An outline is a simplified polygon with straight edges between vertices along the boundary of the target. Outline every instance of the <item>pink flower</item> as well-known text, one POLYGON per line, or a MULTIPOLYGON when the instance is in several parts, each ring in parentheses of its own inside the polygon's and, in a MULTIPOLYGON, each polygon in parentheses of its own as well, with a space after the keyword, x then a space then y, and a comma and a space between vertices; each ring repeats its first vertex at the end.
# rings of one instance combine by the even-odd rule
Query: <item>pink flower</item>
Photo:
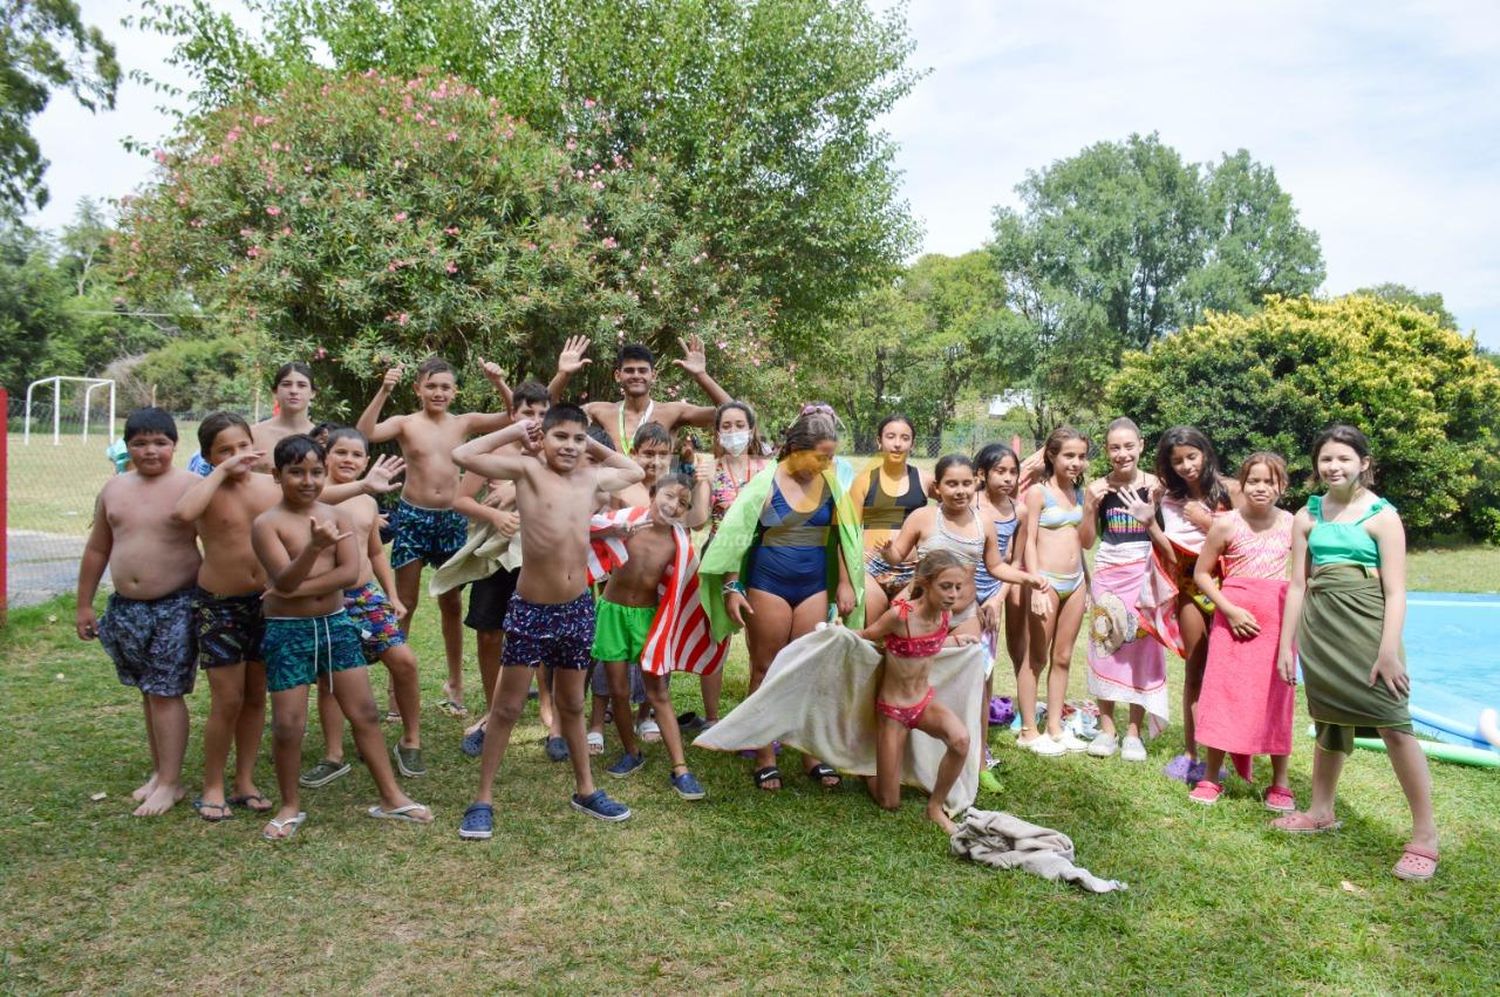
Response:
POLYGON ((596 106, 596 102, 591 98, 586 98, 583 103, 584 109, 591 109, 596 106))
POLYGON ((597 191, 601 191, 605 188, 605 184, 601 181, 595 181, 590 185, 593 190, 597 191))
POLYGON ((281 210, 278 206, 272 205, 266 208, 266 214, 272 217, 280 216, 281 210))
POLYGON ((446 235, 457 236, 461 230, 456 226, 450 226, 444 230, 446 235))
POLYGON ((408 324, 410 319, 409 313, 405 312, 401 312, 396 317, 396 321, 398 325, 404 326, 408 324))
POLYGON ((458 133, 455 131, 449 131, 446 136, 446 140, 451 143, 457 141, 459 137, 458 133))
POLYGON ((168 155, 163 149, 156 149, 153 153, 153 157, 158 164, 166 164, 168 161, 168 155))
POLYGON ((262 126, 271 124, 274 119, 270 117, 257 114, 253 117, 252 122, 254 126, 262 126))
POLYGON ((280 230, 280 234, 285 237, 285 236, 289 236, 293 233, 289 226, 285 226, 280 230))
POLYGON ((270 147, 272 151, 282 151, 283 145, 278 141, 273 141, 270 147))
POLYGON ((398 222, 402 222, 406 221, 408 217, 408 213, 404 211, 398 211, 393 217, 393 221, 398 222))
POLYGON ((211 166, 217 166, 222 164, 222 157, 217 153, 209 156, 209 162, 211 166))
POLYGON ((254 259, 262 255, 263 250, 257 246, 251 246, 246 252, 246 254, 249 258, 254 259))
POLYGON ((602 242, 603 247, 607 249, 615 249, 618 245, 617 241, 612 237, 606 237, 602 242))
POLYGON ((457 263, 453 261, 449 261, 446 266, 446 272, 450 274, 454 274, 458 272, 458 267, 457 263))
POLYGON ((573 151, 577 149, 578 143, 575 138, 569 137, 565 143, 565 149, 568 151, 573 151))
POLYGON ((242 131, 237 127, 230 129, 225 136, 225 142, 231 144, 237 141, 240 136, 241 138, 242 131))

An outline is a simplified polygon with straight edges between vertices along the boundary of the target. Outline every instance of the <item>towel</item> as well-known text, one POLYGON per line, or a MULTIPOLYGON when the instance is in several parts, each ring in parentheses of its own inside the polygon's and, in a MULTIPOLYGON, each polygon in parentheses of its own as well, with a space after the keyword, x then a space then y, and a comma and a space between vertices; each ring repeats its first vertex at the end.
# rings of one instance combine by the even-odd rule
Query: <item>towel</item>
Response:
MULTIPOLYGON (((695 746, 730 752, 759 747, 777 740, 812 755, 842 771, 865 776, 875 775, 876 716, 874 702, 879 685, 880 650, 844 626, 825 626, 787 645, 775 658, 762 685, 717 724, 694 741, 695 746)), ((972 732, 969 759, 944 804, 951 814, 968 807, 976 798, 983 740, 979 735, 987 652, 982 644, 944 650, 935 658, 931 677, 937 701, 953 711, 972 732)), ((946 749, 942 742, 914 730, 907 739, 902 782, 930 791, 946 749)))
POLYGON ((1030 823, 1008 812, 969 810, 950 839, 950 850, 957 856, 1001 869, 1019 868, 1049 880, 1075 883, 1090 892, 1102 893, 1129 889, 1125 882, 1100 878, 1074 863, 1074 847, 1070 838, 1061 832, 1030 823))
POLYGON ((473 520, 469 524, 467 538, 463 547, 433 573, 429 581, 429 594, 435 597, 472 582, 489 577, 499 570, 513 570, 521 565, 521 543, 519 533, 512 537, 503 536, 489 521, 473 520))

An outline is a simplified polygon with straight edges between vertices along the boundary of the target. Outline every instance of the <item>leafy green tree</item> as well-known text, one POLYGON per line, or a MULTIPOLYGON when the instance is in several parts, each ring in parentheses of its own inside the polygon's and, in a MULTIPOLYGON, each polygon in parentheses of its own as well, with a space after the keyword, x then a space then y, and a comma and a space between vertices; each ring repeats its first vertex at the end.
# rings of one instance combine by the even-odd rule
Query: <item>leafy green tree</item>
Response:
POLYGON ((39 235, 19 225, 7 223, 0 225, 0 380, 14 397, 21 397, 30 381, 46 375, 40 372, 47 356, 49 339, 53 331, 67 322, 67 286, 52 264, 48 247, 39 235))
POLYGON ((1443 296, 1440 292, 1423 293, 1403 284, 1390 282, 1380 284, 1355 290, 1352 294, 1369 296, 1420 309, 1436 316, 1444 328, 1459 329, 1458 319, 1446 308, 1443 296))
POLYGON ((613 152, 627 152, 640 164, 658 157, 674 164, 681 180, 661 193, 686 228, 702 234, 705 251, 753 278, 757 296, 769 305, 770 334, 786 345, 808 335, 862 291, 891 277, 914 244, 915 231, 900 197, 893 142, 876 124, 917 78, 904 64, 913 45, 899 10, 877 16, 863 0, 827 4, 826 0, 590 0, 402 0, 246 0, 262 31, 254 37, 206 0, 147 0, 140 22, 176 40, 171 61, 193 77, 190 106, 200 113, 243 101, 246 90, 266 97, 331 65, 336 75, 374 70, 408 78, 431 70, 475 86, 541 135, 561 143, 574 127, 574 108, 596 101, 611 113, 613 152))
POLYGON ((30 130, 31 121, 45 109, 54 90, 67 90, 85 109, 113 108, 120 72, 113 47, 96 27, 84 25, 77 0, 23 0, 4 4, 0 11, 0 211, 12 214, 45 205, 48 194, 42 179, 48 164, 30 130))
POLYGON ((1409 533, 1420 539, 1458 532, 1483 540, 1500 540, 1500 370, 1478 357, 1474 340, 1445 327, 1435 315, 1378 298, 1356 295, 1329 300, 1271 298, 1253 314, 1211 313, 1205 322, 1163 338, 1148 352, 1131 352, 1107 388, 1108 405, 1136 420, 1149 440, 1174 424, 1193 424, 1208 433, 1229 470, 1253 450, 1268 449, 1287 456, 1294 485, 1286 503, 1293 508, 1306 499, 1311 469, 1309 449, 1315 434, 1332 422, 1347 422, 1362 428, 1372 439, 1378 490, 1400 508, 1409 533))

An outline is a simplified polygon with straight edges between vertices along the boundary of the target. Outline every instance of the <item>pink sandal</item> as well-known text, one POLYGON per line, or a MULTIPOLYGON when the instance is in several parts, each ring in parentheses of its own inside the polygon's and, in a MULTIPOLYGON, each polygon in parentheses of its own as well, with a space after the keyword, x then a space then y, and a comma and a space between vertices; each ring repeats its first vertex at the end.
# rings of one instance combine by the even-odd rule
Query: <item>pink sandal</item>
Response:
POLYGON ((1295 796, 1289 788, 1273 785, 1267 789, 1263 795, 1264 806, 1268 809, 1276 812, 1287 813, 1295 812, 1296 807, 1295 796))
POLYGON ((1425 882, 1433 878, 1438 868, 1438 853, 1434 850, 1413 844, 1407 844, 1404 848, 1402 856, 1392 870, 1396 877, 1409 881, 1425 882))
POLYGON ((1315 820, 1303 812, 1293 812, 1271 822, 1271 827, 1284 832, 1303 834, 1321 833, 1336 830, 1342 826, 1342 821, 1330 816, 1325 820, 1315 820))

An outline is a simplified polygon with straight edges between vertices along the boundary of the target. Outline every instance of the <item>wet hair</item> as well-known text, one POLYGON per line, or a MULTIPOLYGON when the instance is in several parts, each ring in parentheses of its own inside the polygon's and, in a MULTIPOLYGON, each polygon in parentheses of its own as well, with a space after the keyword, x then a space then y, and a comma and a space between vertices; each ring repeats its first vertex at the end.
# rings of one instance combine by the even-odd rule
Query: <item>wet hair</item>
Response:
POLYGON ((1254 467, 1261 465, 1266 467, 1273 482, 1279 490, 1285 491, 1289 483, 1286 461, 1280 455, 1267 451, 1257 451, 1246 457, 1240 465, 1236 477, 1242 488, 1254 467))
POLYGON ((597 423, 589 423, 586 430, 587 436, 607 449, 612 452, 616 450, 615 444, 605 429, 597 423))
POLYGON ((737 410, 744 413, 751 436, 745 455, 756 457, 763 456, 765 444, 759 430, 757 417, 753 408, 749 403, 738 400, 731 400, 717 406, 714 417, 711 448, 715 456, 722 456, 724 452, 718 441, 719 428, 725 413, 731 410, 737 410))
POLYGON ((953 453, 943 456, 938 460, 934 469, 933 478, 934 485, 941 480, 948 470, 956 466, 966 467, 972 472, 975 468, 974 462, 967 454, 953 453))
POLYGON ((615 361, 615 370, 619 370, 627 361, 643 361, 649 366, 654 369, 656 365, 656 360, 652 351, 646 346, 642 344, 628 344, 620 348, 615 361))
POLYGON ((514 389, 512 396, 512 411, 518 411, 524 405, 546 404, 550 406, 550 395, 547 387, 535 381, 526 381, 514 389))
POLYGON ((650 421, 639 425, 632 442, 632 450, 637 451, 644 446, 650 444, 664 444, 670 449, 672 445, 672 434, 657 421, 650 421))
POLYGON ((424 360, 416 369, 415 384, 421 384, 426 378, 439 373, 447 373, 457 378, 456 371, 450 363, 439 357, 434 356, 424 360))
POLYGON ((554 426, 564 423, 575 423, 586 427, 590 426, 589 419, 583 409, 571 403, 558 403, 550 407, 542 419, 542 430, 546 431, 554 426))
MULTIPOLYGON (((1339 443, 1350 447, 1362 460, 1371 458, 1369 442, 1365 434, 1356 427, 1346 424, 1333 424, 1321 431, 1314 440, 1311 450, 1314 482, 1318 484, 1317 460, 1321 449, 1329 443, 1339 443)), ((1374 485, 1374 465, 1372 459, 1359 476, 1359 483, 1368 488, 1374 485)))
POLYGON ((945 549, 935 549, 922 556, 915 569, 911 589, 911 598, 916 599, 922 597, 925 587, 923 583, 952 568, 968 568, 968 563, 955 552, 945 549))
POLYGON ((910 418, 904 414, 900 413, 892 413, 883 418, 877 425, 876 436, 877 443, 883 435, 885 429, 895 423, 903 423, 915 436, 915 428, 914 424, 910 418))
POLYGON ((1015 463, 1019 473, 1020 461, 1014 450, 1005 443, 990 443, 980 450, 974 459, 974 467, 977 475, 982 479, 986 479, 991 470, 1007 457, 1015 463))
POLYGON ((127 445, 134 436, 144 434, 157 434, 164 435, 175 444, 178 440, 178 432, 175 422, 170 414, 158 407, 151 406, 134 410, 128 416, 125 423, 123 436, 127 445))
POLYGON ((1122 416, 1113 420, 1108 424, 1105 435, 1105 441, 1117 430, 1127 430, 1134 434, 1138 439, 1143 439, 1142 434, 1137 424, 1128 417, 1122 416))
POLYGON ((1199 478, 1204 501, 1212 509, 1223 509, 1229 505, 1229 494, 1220 477, 1217 456, 1209 440, 1201 430, 1191 426, 1175 426, 1164 432, 1158 442, 1155 461, 1156 476, 1163 482, 1166 494, 1175 499, 1186 498, 1188 491, 1186 483, 1172 467, 1171 456, 1174 448, 1184 446, 1199 450, 1203 457, 1203 469, 1199 478))
POLYGON ((331 450, 335 443, 344 439, 353 439, 359 441, 368 456, 370 448, 367 437, 356 427, 340 425, 332 425, 325 446, 325 450, 331 450))
POLYGON ((241 428, 248 436, 252 434, 248 422, 241 416, 236 413, 225 411, 216 411, 205 417, 198 427, 197 436, 201 454, 206 460, 214 443, 220 433, 230 428, 241 428))
POLYGON ((689 502, 691 506, 691 498, 694 486, 694 479, 684 474, 675 472, 660 476, 649 488, 649 494, 654 497, 660 489, 665 487, 678 486, 685 488, 689 493, 689 502))
POLYGON ((300 361, 293 361, 282 364, 276 371, 271 384, 273 394, 275 390, 288 375, 295 372, 301 374, 308 380, 310 388, 316 390, 312 370, 307 363, 300 361))
POLYGON ((1051 480, 1055 474, 1055 466, 1054 462, 1064 444, 1076 440, 1083 441, 1087 452, 1089 440, 1080 430, 1068 425, 1062 425, 1054 429, 1047 437, 1043 449, 1044 479, 1051 480))
POLYGON ((278 471, 289 465, 302 462, 309 454, 316 456, 318 463, 323 464, 327 461, 324 449, 307 434, 294 434, 285 437, 276 444, 273 455, 274 465, 278 471))
POLYGON ((816 410, 801 415, 787 428, 777 459, 782 460, 794 452, 809 451, 815 448, 818 443, 829 440, 837 442, 839 438, 839 425, 836 415, 827 406, 821 406, 816 410))
POLYGON ((331 433, 336 429, 341 428, 342 424, 332 421, 325 421, 316 424, 308 435, 312 436, 316 440, 323 437, 323 445, 327 446, 327 441, 331 433))

